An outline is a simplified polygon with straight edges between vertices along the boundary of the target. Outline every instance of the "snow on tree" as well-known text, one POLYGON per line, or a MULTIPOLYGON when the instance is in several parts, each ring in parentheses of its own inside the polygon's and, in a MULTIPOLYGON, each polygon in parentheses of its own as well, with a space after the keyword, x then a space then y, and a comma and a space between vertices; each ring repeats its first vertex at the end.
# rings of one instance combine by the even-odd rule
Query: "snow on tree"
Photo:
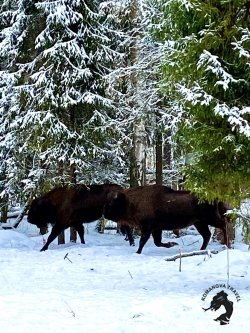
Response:
POLYGON ((250 106, 249 102, 250 82, 249 50, 250 40, 249 28, 250 24, 249 18, 250 2, 237 0, 229 1, 192 1, 182 0, 176 1, 170 0, 166 1, 159 1, 163 14, 159 19, 155 29, 159 38, 169 44, 163 63, 162 70, 164 77, 162 84, 163 91, 168 95, 170 99, 178 102, 181 116, 179 129, 177 137, 179 146, 187 157, 188 162, 184 170, 186 177, 186 186, 204 198, 212 199, 219 198, 229 202, 239 202, 240 199, 249 195, 250 185, 250 177, 249 160, 250 147, 249 143, 250 131, 249 123, 250 117, 250 106))
POLYGON ((25 190, 30 191, 45 181, 62 182, 72 181, 72 178, 86 182, 104 180, 121 181, 122 177, 116 170, 124 164, 121 158, 123 153, 118 140, 119 136, 116 127, 116 109, 107 93, 107 84, 105 77, 115 65, 119 63, 122 56, 116 49, 119 34, 112 30, 108 11, 107 2, 67 0, 51 1, 41 1, 19 0, 8 33, 2 29, 0 58, 6 61, 1 73, 1 116, 4 122, 1 126, 2 147, 8 147, 5 157, 7 165, 6 186, 10 188, 14 183, 23 184, 25 190))
POLYGON ((15 110, 11 106, 16 97, 13 87, 16 81, 14 76, 8 71, 8 67, 15 58, 15 54, 13 45, 16 41, 14 34, 11 32, 15 31, 15 26, 14 21, 18 12, 17 7, 17 1, 4 0, 0 6, 0 157, 1 161, 0 166, 0 199, 4 210, 8 205, 8 198, 9 194, 5 187, 6 182, 12 182, 12 173, 14 170, 12 163, 14 156, 14 151, 11 151, 11 146, 15 144, 15 138, 11 126, 12 120, 14 117, 15 110))
MULTIPOLYGON (((122 64, 124 66, 110 73, 111 87, 113 88, 111 92, 126 118, 127 138, 126 147, 130 170, 130 186, 137 186, 156 179, 158 183, 162 183, 163 152, 163 146, 166 146, 169 139, 170 127, 172 127, 174 118, 170 111, 169 104, 161 93, 159 86, 159 81, 161 76, 160 69, 161 59, 164 55, 164 43, 157 41, 152 33, 152 28, 154 25, 153 18, 157 9, 152 1, 148 0, 136 1, 132 0, 122 1, 121 13, 119 17, 123 18, 120 23, 123 30, 127 36, 123 45, 123 49, 126 56, 122 64), (117 90, 117 81, 119 88, 123 88, 117 90)), ((169 181, 168 177, 163 181, 169 181)))

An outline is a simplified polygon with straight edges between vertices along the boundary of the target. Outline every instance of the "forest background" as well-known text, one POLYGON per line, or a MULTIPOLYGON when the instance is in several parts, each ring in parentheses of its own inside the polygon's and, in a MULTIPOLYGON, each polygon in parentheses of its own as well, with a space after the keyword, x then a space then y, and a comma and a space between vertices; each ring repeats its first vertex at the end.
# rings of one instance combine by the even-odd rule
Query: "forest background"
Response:
MULTIPOLYGON (((250 0, 201 0, 122 0, 118 1, 76 0, 0 0, 0 184, 2 221, 7 215, 8 207, 17 202, 26 207, 32 198, 43 193, 60 184, 77 183, 97 183, 114 182, 128 187, 152 183, 165 184, 179 189, 180 183, 203 199, 211 200, 220 199, 236 207, 249 198, 250 180, 250 123, 250 0)), ((245 218, 246 224, 249 233, 249 219, 245 218)))

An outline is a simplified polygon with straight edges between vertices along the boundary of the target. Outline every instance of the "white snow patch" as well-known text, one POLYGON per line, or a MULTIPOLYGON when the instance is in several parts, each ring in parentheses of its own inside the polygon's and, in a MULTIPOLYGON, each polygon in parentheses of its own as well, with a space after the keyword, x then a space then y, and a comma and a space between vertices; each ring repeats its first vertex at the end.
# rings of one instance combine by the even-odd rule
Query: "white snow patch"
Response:
MULTIPOLYGON (((199 249, 201 241, 200 235, 188 235, 176 240, 180 245, 168 249, 155 247, 151 238, 145 246, 141 255, 136 254, 139 238, 136 239, 136 247, 130 247, 121 235, 99 234, 94 230, 95 223, 86 225, 85 245, 67 243, 59 246, 55 240, 46 252, 39 252, 43 244, 43 237, 37 234, 32 237, 26 235, 31 231, 24 220, 18 230, 0 230, 0 287, 1 331, 12 333, 20 332, 25 333, 31 332, 42 333, 49 331, 55 333, 59 332, 76 333, 82 332, 91 333, 137 333, 196 332, 213 333, 217 330, 221 332, 234 333, 238 332, 245 333, 249 332, 250 284, 250 253, 247 245, 236 243, 234 249, 227 251, 218 243, 210 242, 209 249, 216 249, 222 252, 211 256, 195 256, 182 259, 182 271, 179 273, 179 260, 172 262, 165 262, 166 257, 182 252, 190 252, 199 249), (229 282, 239 293, 241 299, 238 303, 232 294, 228 296, 234 305, 234 310, 229 324, 225 327, 214 321, 224 310, 223 305, 219 311, 203 311, 202 307, 208 307, 213 296, 211 291, 205 302, 200 301, 203 294, 211 285, 218 283, 227 283, 227 256, 229 256, 230 267, 229 282)), ((35 229, 31 234, 35 235, 35 229)), ((68 242, 68 231, 66 241, 68 242)))

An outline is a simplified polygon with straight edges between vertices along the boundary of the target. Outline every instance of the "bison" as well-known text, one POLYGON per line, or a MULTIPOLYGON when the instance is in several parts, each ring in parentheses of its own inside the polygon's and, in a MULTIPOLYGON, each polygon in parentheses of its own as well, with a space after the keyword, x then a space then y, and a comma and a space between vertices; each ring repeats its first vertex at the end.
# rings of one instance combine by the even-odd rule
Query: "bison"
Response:
MULTIPOLYGON (((112 191, 118 192, 123 189, 121 186, 114 184, 104 184, 102 185, 92 185, 88 186, 82 185, 74 185, 58 187, 54 189, 42 196, 33 200, 29 209, 27 218, 28 222, 35 225, 39 228, 45 227, 49 224, 54 225, 46 243, 41 250, 42 251, 47 250, 49 245, 61 232, 69 227, 74 227, 78 233, 82 244, 85 244, 84 235, 84 228, 83 223, 87 223, 92 222, 100 218, 103 214, 103 209, 107 199, 107 194, 112 191)), ((131 246, 134 242, 130 228, 126 226, 126 230, 129 240, 131 246)))
POLYGON ((141 253, 144 246, 152 233, 152 235, 156 246, 161 247, 170 247, 177 244, 172 242, 166 243, 162 243, 162 230, 168 230, 179 229, 194 225, 203 238, 202 250, 206 248, 210 239, 211 235, 208 225, 214 226, 223 230, 226 235, 226 220, 224 216, 224 207, 223 203, 210 203, 206 202, 200 203, 197 197, 187 191, 175 191, 165 186, 157 185, 149 185, 129 189, 118 192, 112 192, 108 195, 108 199, 104 209, 104 217, 113 221, 132 226, 137 226, 141 231, 141 236, 137 253, 141 253))

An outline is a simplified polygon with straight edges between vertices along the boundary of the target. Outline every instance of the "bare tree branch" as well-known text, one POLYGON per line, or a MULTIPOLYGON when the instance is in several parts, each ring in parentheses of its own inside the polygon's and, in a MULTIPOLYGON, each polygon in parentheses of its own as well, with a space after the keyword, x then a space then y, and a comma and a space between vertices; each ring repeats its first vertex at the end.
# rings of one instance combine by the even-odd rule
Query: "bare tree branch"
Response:
POLYGON ((165 261, 175 261, 176 259, 180 259, 180 258, 193 256, 202 255, 209 255, 207 256, 211 257, 211 254, 218 254, 219 251, 211 250, 199 250, 201 251, 196 251, 185 253, 180 253, 174 256, 166 258, 165 261))

